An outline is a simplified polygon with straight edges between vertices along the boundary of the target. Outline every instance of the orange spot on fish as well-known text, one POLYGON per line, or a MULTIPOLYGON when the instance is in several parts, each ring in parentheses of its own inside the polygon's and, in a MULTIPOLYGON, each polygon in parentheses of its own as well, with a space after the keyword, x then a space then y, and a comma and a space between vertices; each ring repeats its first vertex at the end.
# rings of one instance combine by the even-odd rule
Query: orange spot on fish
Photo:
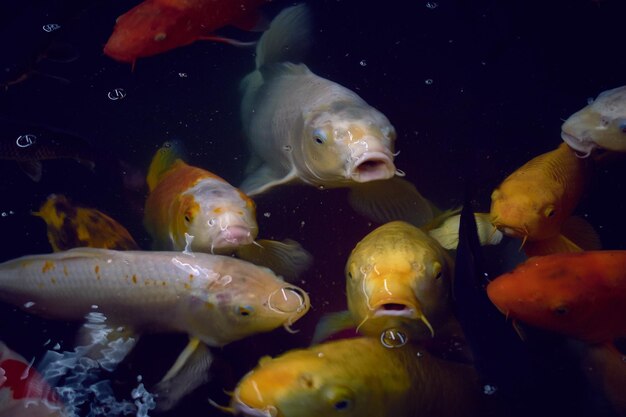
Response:
POLYGON ((99 265, 96 265, 94 269, 96 274, 98 274, 100 270, 100 269, 99 265))
POLYGON ((184 288, 186 289, 190 289, 191 287, 189 283, 184 283, 184 288))
POLYGON ((45 273, 51 270, 54 270, 55 266, 55 264, 51 261, 46 261, 43 266, 42 269, 42 273, 45 273))
POLYGON ((51 282, 52 284, 56 284, 57 281, 56 278, 51 278, 51 282))
POLYGON ((193 274, 190 274, 189 276, 189 280, 190 282, 193 281, 194 277, 193 274))
POLYGON ((222 213, 223 212, 223 208, 221 207, 217 207, 213 209, 213 213, 218 214, 222 213))
POLYGON ((137 282, 137 278, 135 274, 133 274, 132 277, 132 281, 135 285, 137 282))

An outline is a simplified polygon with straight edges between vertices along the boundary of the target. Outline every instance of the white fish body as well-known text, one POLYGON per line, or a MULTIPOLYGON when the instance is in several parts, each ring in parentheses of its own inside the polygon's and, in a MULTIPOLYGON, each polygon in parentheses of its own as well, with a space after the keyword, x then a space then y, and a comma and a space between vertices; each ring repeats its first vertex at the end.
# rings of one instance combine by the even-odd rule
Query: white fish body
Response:
POLYGON ((138 332, 185 332, 211 346, 220 346, 252 334, 291 324, 308 310, 308 297, 304 291, 281 280, 269 270, 235 258, 200 253, 121 251, 85 248, 50 254, 26 256, 0 264, 0 299, 34 313, 57 319, 82 320, 88 312, 96 311, 106 315, 108 323, 127 326, 138 332))
POLYGON ((562 126, 561 138, 572 148, 588 156, 596 148, 619 152, 626 152, 626 85, 600 93, 593 102, 570 116, 562 126))
POLYGON ((253 171, 239 187, 248 195, 258 194, 276 185, 296 180, 316 186, 337 187, 377 180, 388 179, 395 175, 394 153, 395 130, 387 118, 352 91, 338 84, 318 76, 311 72, 306 65, 288 62, 306 46, 310 29, 308 11, 303 4, 286 9, 278 15, 257 45, 257 69, 243 80, 242 119, 253 157, 248 171, 253 171))

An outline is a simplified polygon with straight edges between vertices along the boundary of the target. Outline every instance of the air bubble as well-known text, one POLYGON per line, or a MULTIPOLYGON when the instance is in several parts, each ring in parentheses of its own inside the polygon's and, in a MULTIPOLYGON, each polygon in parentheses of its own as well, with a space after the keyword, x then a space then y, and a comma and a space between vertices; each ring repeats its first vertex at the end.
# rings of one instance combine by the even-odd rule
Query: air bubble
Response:
POLYGON ((437 8, 438 7, 438 3, 436 2, 427 2, 426 5, 427 8, 432 10, 437 8))
POLYGON ((360 66, 365 67, 367 64, 366 60, 364 59, 359 62, 360 66))
POLYGON ((400 177, 405 177, 406 175, 407 174, 403 171, 399 169, 396 169, 395 175, 399 176, 400 177))
POLYGON ((408 341, 408 337, 402 332, 396 329, 387 329, 381 333, 380 340, 382 345, 387 348, 398 348, 404 346, 408 341))
POLYGON ((431 78, 427 79, 423 82, 427 85, 432 85, 434 81, 432 80, 434 79, 429 79, 431 78))

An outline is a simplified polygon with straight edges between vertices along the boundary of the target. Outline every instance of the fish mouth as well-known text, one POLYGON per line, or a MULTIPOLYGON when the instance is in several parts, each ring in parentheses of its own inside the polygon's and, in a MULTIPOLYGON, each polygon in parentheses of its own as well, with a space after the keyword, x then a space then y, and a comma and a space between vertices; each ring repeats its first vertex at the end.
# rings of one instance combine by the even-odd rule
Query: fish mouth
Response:
POLYGON ((357 182, 364 182, 388 179, 394 176, 396 171, 392 158, 388 154, 381 152, 364 152, 354 163, 350 171, 350 177, 357 182))
POLYGON ((574 135, 568 133, 562 130, 561 135, 562 140, 571 148, 578 152, 582 153, 581 157, 588 157, 594 149, 599 148, 595 142, 584 138, 580 138, 574 135))
POLYGON ((386 317, 390 316, 395 317, 402 317, 406 318, 415 319, 420 318, 416 308, 409 304, 390 301, 380 303, 374 307, 374 312, 373 317, 386 317))
POLYGON ((267 406, 263 409, 255 408, 249 406, 241 401, 240 399, 236 398, 233 402, 233 414, 237 416, 258 417, 281 417, 281 415, 278 411, 275 406, 267 406))
POLYGON ((250 244, 254 241, 250 228, 246 226, 229 226, 222 230, 221 231, 213 243, 213 247, 217 249, 222 248, 236 247, 250 244))

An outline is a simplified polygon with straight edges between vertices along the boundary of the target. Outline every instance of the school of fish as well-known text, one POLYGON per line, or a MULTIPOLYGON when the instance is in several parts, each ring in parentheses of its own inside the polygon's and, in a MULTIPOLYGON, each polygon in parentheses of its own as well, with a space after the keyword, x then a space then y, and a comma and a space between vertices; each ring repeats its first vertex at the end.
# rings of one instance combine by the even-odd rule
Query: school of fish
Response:
MULTIPOLYGON (((257 365, 228 385, 219 381, 229 401, 209 400, 222 413, 255 417, 301 417, 338 416, 389 417, 505 415, 514 411, 484 395, 490 390, 477 357, 482 351, 471 336, 455 296, 455 253, 461 252, 459 207, 439 208, 420 194, 395 165, 397 132, 388 116, 343 85, 317 75, 304 63, 315 33, 307 4, 285 7, 267 24, 261 14, 265 0, 145 0, 118 17, 103 53, 118 62, 131 63, 203 40, 255 47, 254 67, 240 82, 240 118, 250 156, 242 181, 237 187, 210 169, 211 160, 195 165, 178 140, 160 143, 145 171, 147 191, 140 223, 150 241, 136 240, 121 223, 98 209, 78 205, 64 194, 51 194, 32 215, 44 220, 52 253, 28 254, 0 263, 0 302, 45 319, 82 323, 77 340, 104 334, 106 340, 133 348, 142 334, 187 334, 189 342, 154 388, 158 411, 168 411, 212 376, 213 351, 258 334, 280 331, 296 333, 295 324, 312 310, 319 315, 310 345, 259 358, 257 365), (259 239, 255 198, 270 194, 275 187, 300 183, 321 189, 347 188, 352 209, 377 224, 368 234, 353 237, 354 247, 345 262, 345 309, 329 312, 308 294, 306 279, 294 284, 317 260, 296 240, 259 239), (215 33, 228 25, 249 31, 264 31, 255 42, 243 42, 215 33), (470 352, 460 361, 442 348, 451 342, 470 352), (93 326, 93 314, 103 316, 102 324, 93 326)), ((477 246, 502 245, 517 239, 526 259, 476 291, 519 330, 529 325, 574 340, 591 385, 618 416, 626 416, 626 356, 620 352, 620 341, 626 338, 626 251, 603 249, 596 230, 575 212, 588 191, 600 153, 626 153, 626 85, 606 91, 562 123, 561 139, 493 185, 489 211, 472 213, 477 246)), ((54 382, 46 380, 35 365, 0 341, 0 417, 70 416, 54 382)), ((91 149, 71 134, 40 134, 0 140, 0 159, 15 160, 33 181, 42 180, 41 160, 70 158, 96 170, 91 149)), ((124 360, 128 351, 116 357, 112 369, 124 360)))

